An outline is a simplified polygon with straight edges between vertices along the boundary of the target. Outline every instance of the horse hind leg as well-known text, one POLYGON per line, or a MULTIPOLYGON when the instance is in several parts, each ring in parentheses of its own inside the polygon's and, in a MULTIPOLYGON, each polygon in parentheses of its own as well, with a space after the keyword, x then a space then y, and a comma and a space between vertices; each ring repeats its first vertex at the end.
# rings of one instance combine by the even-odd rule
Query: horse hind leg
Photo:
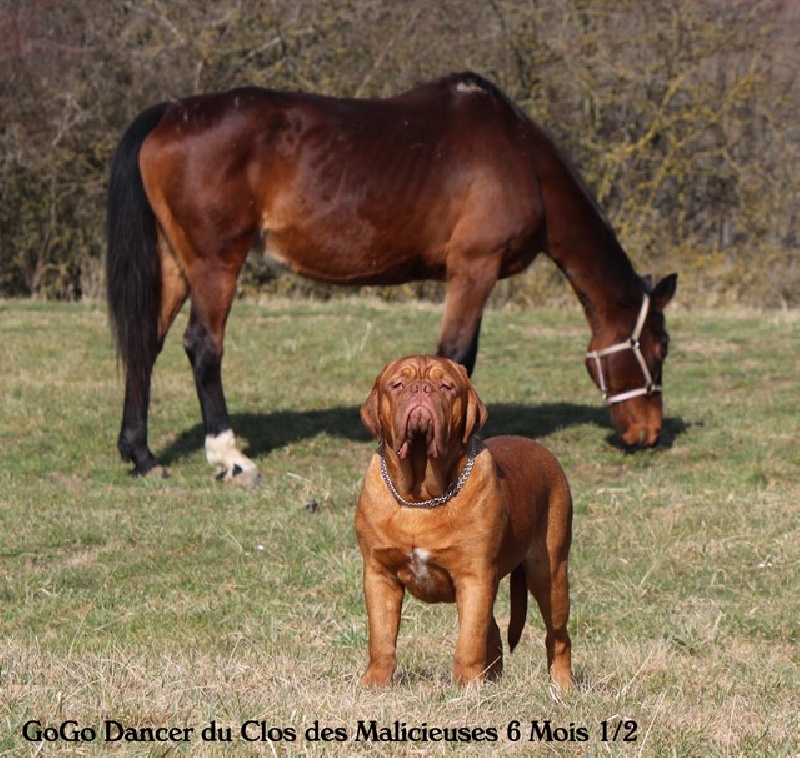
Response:
POLYGON ((184 337, 184 347, 192 368, 205 431, 205 450, 208 463, 217 467, 217 477, 229 481, 235 477, 238 483, 250 486, 261 482, 256 465, 238 449, 230 421, 222 381, 221 370, 225 324, 231 307, 236 284, 236 274, 217 272, 192 271, 192 305, 189 322, 184 337))
POLYGON ((159 352, 163 346, 166 336, 176 317, 186 300, 189 292, 188 282, 185 274, 178 264, 165 239, 161 237, 159 244, 162 274, 162 299, 158 323, 158 346, 159 352))
POLYGON ((168 331, 186 299, 189 285, 168 248, 166 241, 161 236, 158 241, 161 279, 159 313, 157 320, 155 349, 142 364, 138 374, 127 373, 122 425, 118 442, 118 449, 124 460, 134 463, 133 475, 140 476, 159 474, 166 476, 166 469, 158 464, 147 444, 147 428, 150 390, 153 368, 162 348, 168 331))
POLYGON ((117 443, 117 448, 123 461, 133 463, 134 467, 130 474, 134 476, 145 476, 158 469, 156 461, 147 444, 147 420, 153 361, 142 367, 135 374, 129 369, 126 374, 122 421, 117 443))

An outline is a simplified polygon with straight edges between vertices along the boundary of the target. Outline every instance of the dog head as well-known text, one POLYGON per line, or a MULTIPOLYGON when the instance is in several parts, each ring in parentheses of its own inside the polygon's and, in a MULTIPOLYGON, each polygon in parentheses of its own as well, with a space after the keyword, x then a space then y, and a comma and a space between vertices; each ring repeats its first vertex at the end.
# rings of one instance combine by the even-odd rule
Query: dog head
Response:
POLYGON ((368 399, 361 408, 361 418, 366 427, 381 444, 395 452, 400 459, 405 459, 415 450, 424 451, 426 458, 439 458, 454 450, 461 451, 471 436, 483 426, 488 414, 462 366, 444 358, 428 356, 409 356, 389 362, 378 375, 368 399))

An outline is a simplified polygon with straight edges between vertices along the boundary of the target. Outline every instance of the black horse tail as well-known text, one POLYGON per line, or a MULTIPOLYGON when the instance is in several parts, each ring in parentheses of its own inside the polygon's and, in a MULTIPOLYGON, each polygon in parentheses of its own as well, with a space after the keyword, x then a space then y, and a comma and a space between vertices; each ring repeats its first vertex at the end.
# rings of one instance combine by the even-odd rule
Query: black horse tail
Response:
MULTIPOLYGON (((145 193, 139 163, 139 153, 145 138, 160 123, 168 104, 160 103, 141 112, 123 134, 112 160, 107 196, 107 240, 106 277, 107 302, 118 355, 125 368, 129 386, 135 394, 146 393, 150 370, 158 353, 157 327, 161 301, 161 272, 157 249, 156 217, 145 193)), ((147 396, 132 399, 141 401, 147 396)))
POLYGON ((513 569, 510 575, 510 618, 508 628, 508 639, 510 650, 513 651, 520 639, 526 621, 527 611, 527 599, 528 589, 524 563, 520 564, 513 569))

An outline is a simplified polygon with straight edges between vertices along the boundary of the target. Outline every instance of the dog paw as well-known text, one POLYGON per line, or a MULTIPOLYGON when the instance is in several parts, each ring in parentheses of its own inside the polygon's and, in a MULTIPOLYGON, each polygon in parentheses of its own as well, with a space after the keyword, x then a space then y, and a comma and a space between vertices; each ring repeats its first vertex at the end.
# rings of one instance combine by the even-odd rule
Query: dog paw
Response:
POLYGON ((456 664, 453 670, 453 680, 457 685, 462 686, 472 683, 478 683, 495 677, 491 677, 491 667, 487 668, 480 664, 456 664))
POLYGON ((393 670, 381 669, 374 667, 369 667, 366 672, 362 675, 360 682, 361 686, 379 688, 387 688, 391 685, 393 670))

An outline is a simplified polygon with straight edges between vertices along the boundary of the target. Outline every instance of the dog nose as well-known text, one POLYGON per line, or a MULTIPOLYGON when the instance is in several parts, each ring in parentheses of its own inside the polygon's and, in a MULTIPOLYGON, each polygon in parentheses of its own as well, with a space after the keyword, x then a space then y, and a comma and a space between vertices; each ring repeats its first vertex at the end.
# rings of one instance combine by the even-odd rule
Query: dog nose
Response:
POLYGON ((421 381, 411 383, 410 390, 411 394, 417 394, 421 392, 425 394, 430 394, 432 390, 430 383, 421 381))

